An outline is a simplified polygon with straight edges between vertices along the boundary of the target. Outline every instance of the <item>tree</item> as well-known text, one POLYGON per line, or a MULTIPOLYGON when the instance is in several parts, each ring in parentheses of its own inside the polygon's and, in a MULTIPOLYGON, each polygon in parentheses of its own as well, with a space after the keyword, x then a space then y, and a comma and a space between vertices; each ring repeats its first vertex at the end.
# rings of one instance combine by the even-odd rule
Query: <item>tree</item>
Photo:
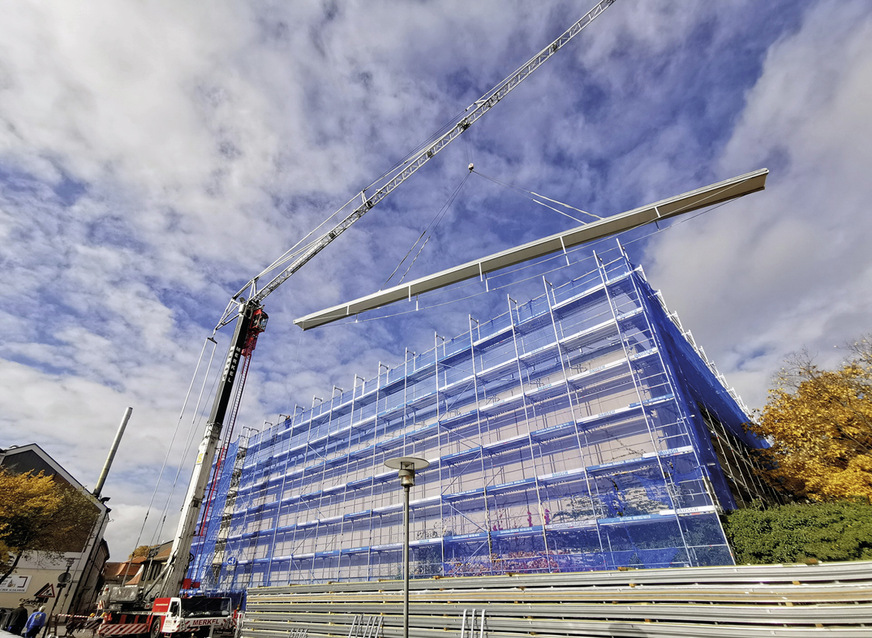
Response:
POLYGON ((136 547, 130 555, 129 558, 131 560, 138 557, 147 557, 151 549, 150 545, 142 545, 137 547, 136 547))
POLYGON ((797 496, 819 501, 859 498, 872 502, 872 345, 867 337, 852 345, 852 355, 837 370, 823 370, 816 366, 806 354, 794 356, 776 378, 776 386, 770 391, 768 401, 749 429, 772 442, 772 446, 760 452, 769 479, 778 487, 797 496))
POLYGON ((2 572, 0 576, 0 584, 14 571, 23 555, 37 551, 53 557, 69 551, 81 551, 93 527, 98 511, 88 496, 69 485, 44 474, 17 474, 0 467, 0 493, 3 497, 0 501, 0 547, 3 551, 2 572))
MULTIPOLYGON (((13 556, 11 549, 0 539, 0 574, 5 574, 11 564, 13 556)), ((0 583, 2 583, 2 578, 0 578, 0 583)))

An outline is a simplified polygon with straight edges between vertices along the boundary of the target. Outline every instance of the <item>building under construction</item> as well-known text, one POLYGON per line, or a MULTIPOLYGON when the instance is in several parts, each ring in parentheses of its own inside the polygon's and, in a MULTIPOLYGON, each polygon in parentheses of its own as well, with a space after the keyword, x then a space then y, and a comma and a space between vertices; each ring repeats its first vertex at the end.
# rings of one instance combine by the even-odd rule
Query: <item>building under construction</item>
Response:
POLYGON ((449 340, 436 335, 432 349, 419 354, 408 352, 399 367, 381 366, 373 378, 355 377, 354 387, 256 434, 230 443, 218 462, 188 575, 200 591, 239 591, 253 586, 401 578, 402 570, 403 495, 395 471, 384 466, 387 459, 404 456, 425 457, 431 466, 419 473, 411 495, 411 577, 458 576, 732 564, 733 560, 718 514, 763 495, 748 450, 762 445, 741 427, 748 418, 735 395, 621 248, 583 263, 595 265, 560 287, 544 282, 543 294, 523 304, 508 298, 506 311, 486 322, 470 319, 468 331, 449 340))

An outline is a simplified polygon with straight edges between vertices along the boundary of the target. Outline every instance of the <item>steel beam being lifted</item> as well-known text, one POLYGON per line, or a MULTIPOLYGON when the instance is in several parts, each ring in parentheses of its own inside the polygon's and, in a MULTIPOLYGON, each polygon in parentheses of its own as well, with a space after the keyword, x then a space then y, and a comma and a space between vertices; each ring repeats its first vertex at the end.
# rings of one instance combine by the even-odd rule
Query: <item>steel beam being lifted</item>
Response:
POLYGON ((531 242, 397 286, 296 319, 295 324, 306 330, 406 299, 410 300, 417 295, 435 290, 474 277, 482 277, 487 273, 569 248, 581 244, 636 228, 649 223, 663 220, 706 207, 718 204, 764 189, 768 168, 755 171, 618 214, 531 242))

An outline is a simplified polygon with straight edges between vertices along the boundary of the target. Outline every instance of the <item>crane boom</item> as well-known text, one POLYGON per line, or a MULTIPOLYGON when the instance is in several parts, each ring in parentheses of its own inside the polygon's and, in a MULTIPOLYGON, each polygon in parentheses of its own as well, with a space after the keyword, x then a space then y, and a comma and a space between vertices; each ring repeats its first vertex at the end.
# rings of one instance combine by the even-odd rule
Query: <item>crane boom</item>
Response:
MULTIPOLYGON (((169 559, 159 582, 160 596, 172 596, 179 592, 186 572, 191 544, 205 493, 210 469, 217 449, 242 347, 246 340, 255 339, 265 326, 266 316, 262 309, 263 300, 346 230, 484 115, 552 56, 569 42, 616 0, 600 0, 596 5, 552 42, 467 108, 457 122, 434 141, 418 152, 414 152, 396 168, 382 176, 349 202, 360 200, 359 204, 337 224, 314 240, 298 248, 294 247, 250 281, 232 297, 215 330, 235 320, 235 330, 202 441, 169 559), (270 278, 264 286, 258 288, 259 280, 270 278)), ((334 213, 333 218, 346 208, 347 204, 334 213)))
POLYGON ((254 348, 253 343, 266 326, 267 317, 258 304, 249 302, 241 306, 235 328, 202 439, 198 449, 198 453, 170 556, 164 569, 157 582, 159 596, 176 596, 180 590, 188 565, 188 557, 202 502, 205 495, 210 472, 220 441, 220 436, 228 406, 232 397, 233 385, 239 369, 241 358, 246 347, 254 348))
POLYGON ((501 82, 465 109, 463 115, 442 135, 418 152, 414 153, 396 168, 360 192, 351 201, 359 200, 357 207, 329 230, 313 241, 296 251, 290 251, 252 279, 233 296, 218 326, 224 325, 234 317, 239 300, 247 293, 249 300, 260 303, 277 288, 416 172, 484 115, 552 56, 567 44, 616 0, 601 0, 596 5, 552 42, 532 57, 501 82), (271 275, 280 265, 289 263, 263 286, 258 288, 259 281, 271 275))

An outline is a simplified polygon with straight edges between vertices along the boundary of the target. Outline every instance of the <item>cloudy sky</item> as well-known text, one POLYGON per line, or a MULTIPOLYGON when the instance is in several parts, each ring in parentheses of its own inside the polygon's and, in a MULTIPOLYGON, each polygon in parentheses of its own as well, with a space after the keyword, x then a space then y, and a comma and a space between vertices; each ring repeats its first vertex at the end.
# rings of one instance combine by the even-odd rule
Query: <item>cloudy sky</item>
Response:
MULTIPOLYGON (((233 292, 588 10, 591 0, 366 1, 72 2, 16 2, 5 8, 0 35, 0 447, 36 442, 85 484, 94 487, 125 407, 135 409, 103 493, 111 497, 110 550, 120 560, 136 545, 172 536, 180 496, 167 497, 172 482, 183 486, 203 423, 181 411, 202 349, 233 292), (150 502, 154 502, 144 536, 139 533, 150 502), (168 497, 167 525, 156 528, 168 497)), ((450 337, 466 327, 468 315, 505 307, 505 289, 454 303, 398 317, 301 331, 293 319, 380 288, 423 230, 440 218, 408 277, 416 277, 573 226, 576 222, 530 201, 530 190, 600 215, 612 214, 759 168, 770 168, 768 189, 671 227, 626 238, 629 252, 750 407, 762 406, 770 380, 786 355, 805 346, 825 365, 840 360, 843 343, 868 331, 872 298, 872 219, 865 207, 872 198, 872 4, 865 1, 621 0, 464 135, 266 300, 271 323, 258 344, 237 426, 258 427, 351 383, 355 374, 373 378, 380 363, 401 364, 406 346, 419 352, 433 346, 433 330, 450 337)), ((221 330, 215 357, 222 360, 228 334, 221 330)))

